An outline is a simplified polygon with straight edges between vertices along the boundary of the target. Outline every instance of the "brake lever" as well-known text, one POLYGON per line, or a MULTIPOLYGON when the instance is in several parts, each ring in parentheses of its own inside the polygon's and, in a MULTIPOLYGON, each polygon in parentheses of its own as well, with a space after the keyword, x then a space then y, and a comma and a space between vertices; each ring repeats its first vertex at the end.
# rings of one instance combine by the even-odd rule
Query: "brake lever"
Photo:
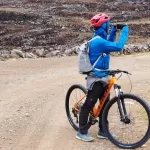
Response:
POLYGON ((132 74, 126 71, 122 71, 125 73, 129 75, 133 75, 132 74))

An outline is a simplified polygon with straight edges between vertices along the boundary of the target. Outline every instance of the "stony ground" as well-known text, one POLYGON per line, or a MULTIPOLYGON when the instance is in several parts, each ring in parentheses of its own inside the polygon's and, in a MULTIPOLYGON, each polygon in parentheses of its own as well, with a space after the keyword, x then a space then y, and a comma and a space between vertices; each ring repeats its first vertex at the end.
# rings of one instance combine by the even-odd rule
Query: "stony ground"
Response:
MULTIPOLYGON (((11 59, 4 62, 0 61, 0 89, 1 93, 0 98, 0 150, 85 150, 83 149, 92 150, 117 150, 119 149, 108 141, 95 139, 94 143, 84 143, 75 139, 75 132, 70 125, 66 117, 64 104, 65 102, 65 95, 68 89, 72 84, 79 83, 85 85, 84 76, 79 75, 77 69, 77 57, 71 57, 36 59, 27 59, 21 60, 11 59)), ((113 23, 127 23, 130 28, 130 34, 128 44, 150 44, 150 4, 149 0, 121 0, 117 1, 105 0, 95 0, 91 1, 87 0, 36 0, 0 0, 0 59, 24 57, 32 58, 39 57, 50 57, 58 55, 63 57, 65 50, 80 43, 91 35, 89 27, 89 20, 96 12, 108 12, 113 18, 113 23), (21 50, 24 54, 20 53, 21 50)), ((133 74, 132 78, 133 87, 132 92, 141 96, 150 104, 150 90, 149 86, 150 82, 150 58, 150 53, 112 58, 112 68, 119 68, 128 70, 133 74)), ((128 92, 130 88, 129 79, 124 75, 119 82, 123 85, 123 89, 128 92)), ((97 125, 91 128, 90 133, 92 136, 96 136, 97 130, 97 125)), ((148 150, 150 145, 148 140, 147 147, 138 149, 148 150)))
MULTIPOLYGON (((0 63, 0 127, 0 150, 72 150, 100 150, 120 150, 107 140, 101 140, 97 139, 92 143, 85 143, 76 139, 75 138, 75 132, 70 125, 67 119, 65 111, 65 95, 69 87, 73 84, 79 83, 85 85, 84 76, 78 74, 77 67, 77 57, 67 57, 63 58, 38 59, 10 60, 0 63)), ((137 55, 133 55, 121 57, 112 57, 112 68, 116 69, 118 68, 127 70, 133 74, 131 78, 133 86, 132 92, 142 97, 150 104, 150 66, 150 54, 137 55)), ((128 78, 124 75, 119 82, 122 86, 124 91, 129 92, 130 86, 128 78)), ((90 133, 92 136, 96 137, 97 131, 97 124, 91 128, 90 133)), ((137 149, 140 150, 149 150, 150 141, 147 142, 147 147, 137 149)))
POLYGON ((66 49, 71 48, 75 45, 79 44, 84 40, 89 38, 92 33, 90 29, 90 23, 89 21, 94 14, 104 12, 109 13, 112 17, 112 23, 127 23, 130 29, 130 33, 129 37, 128 44, 145 44, 150 43, 150 1, 148 0, 136 1, 138 0, 113 0, 115 1, 107 0, 95 0, 91 1, 83 0, 60 0, 62 1, 54 0, 8 0, 10 1, 1 0, 0 3, 0 54, 3 58, 18 57, 25 57, 29 58, 36 57, 50 57, 58 55, 63 56, 66 49), (20 55, 16 55, 16 53, 12 52, 13 49, 22 50, 25 54, 25 56, 20 55))

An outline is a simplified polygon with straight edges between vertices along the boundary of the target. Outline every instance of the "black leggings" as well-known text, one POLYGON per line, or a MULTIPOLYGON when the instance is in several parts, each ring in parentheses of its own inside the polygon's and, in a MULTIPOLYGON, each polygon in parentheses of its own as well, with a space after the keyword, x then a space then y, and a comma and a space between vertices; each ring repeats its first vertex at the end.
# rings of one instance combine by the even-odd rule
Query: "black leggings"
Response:
MULTIPOLYGON (((98 99, 101 99, 103 95, 106 88, 106 84, 105 86, 102 82, 98 81, 99 82, 95 82, 93 86, 92 90, 89 90, 87 96, 86 100, 81 109, 80 115, 79 118, 79 132, 83 134, 87 134, 88 130, 91 125, 88 122, 88 116, 90 111, 92 110, 96 103, 98 99)), ((110 99, 109 96, 108 97, 100 114, 99 119, 99 127, 102 132, 103 132, 102 121, 102 116, 103 110, 105 106, 109 100, 110 99)))

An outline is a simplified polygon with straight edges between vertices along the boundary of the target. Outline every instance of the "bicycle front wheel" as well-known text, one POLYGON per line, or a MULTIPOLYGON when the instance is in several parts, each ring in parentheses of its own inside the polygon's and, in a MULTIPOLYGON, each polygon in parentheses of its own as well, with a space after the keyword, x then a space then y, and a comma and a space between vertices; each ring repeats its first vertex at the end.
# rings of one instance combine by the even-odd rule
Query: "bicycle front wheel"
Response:
MULTIPOLYGON (((150 136, 150 109, 148 104, 142 99, 134 95, 128 94, 122 94, 120 97, 120 102, 123 103, 126 110, 126 111, 123 112, 126 114, 126 121, 124 118, 124 120, 120 117, 120 113, 118 108, 117 97, 114 97, 106 106, 104 110, 103 117, 103 126, 106 133, 107 134, 110 141, 117 146, 121 148, 129 149, 133 149, 141 146, 145 143, 146 143, 150 136), (107 125, 106 126, 108 120, 109 124, 107 125)), ((123 110, 123 106, 121 109, 123 110)))
POLYGON ((77 131, 78 131, 79 127, 79 117, 80 109, 85 101, 87 92, 86 88, 84 86, 80 85, 76 84, 78 85, 72 85, 69 89, 66 95, 66 103, 65 101, 66 112, 68 119, 72 127, 77 131))

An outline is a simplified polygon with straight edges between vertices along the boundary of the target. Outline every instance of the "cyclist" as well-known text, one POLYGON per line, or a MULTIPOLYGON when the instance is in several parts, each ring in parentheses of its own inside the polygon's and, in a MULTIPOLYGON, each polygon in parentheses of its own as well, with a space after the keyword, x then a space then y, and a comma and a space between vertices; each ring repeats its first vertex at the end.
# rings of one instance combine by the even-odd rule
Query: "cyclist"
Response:
MULTIPOLYGON (((79 130, 76 135, 76 138, 85 141, 92 141, 95 139, 94 138, 88 135, 88 129, 90 128, 91 124, 88 118, 89 113, 97 102, 98 98, 101 99, 108 82, 109 76, 105 73, 100 71, 109 69, 110 57, 110 52, 114 52, 121 51, 123 48, 128 38, 128 33, 129 29, 127 25, 121 24, 117 24, 116 26, 112 26, 109 36, 107 37, 110 25, 110 16, 104 13, 102 14, 98 14, 93 17, 90 21, 91 25, 94 29, 94 34, 92 38, 98 36, 92 40, 91 41, 89 45, 89 55, 92 66, 96 62, 95 66, 93 70, 87 75, 87 79, 86 81, 88 92, 87 97, 85 102, 81 108, 81 111, 79 117, 79 130), (120 29, 120 35, 119 40, 115 43, 117 29, 120 29), (100 58, 97 62, 96 61, 97 59, 101 54, 100 58)), ((102 112, 99 117, 99 130, 97 136, 99 138, 107 138, 107 137, 103 130, 101 117, 102 119, 102 112)), ((104 103, 104 107, 109 100, 109 95, 108 97, 105 104, 104 103)))

